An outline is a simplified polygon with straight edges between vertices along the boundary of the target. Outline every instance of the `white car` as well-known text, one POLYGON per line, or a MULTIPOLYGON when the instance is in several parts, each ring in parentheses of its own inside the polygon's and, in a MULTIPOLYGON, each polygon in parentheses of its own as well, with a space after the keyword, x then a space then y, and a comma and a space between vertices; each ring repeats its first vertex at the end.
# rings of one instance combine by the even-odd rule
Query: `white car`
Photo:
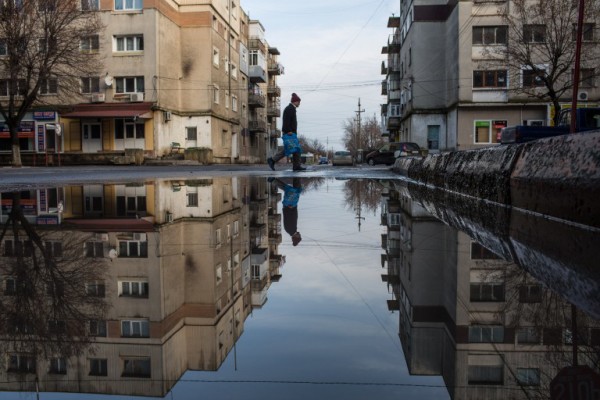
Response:
POLYGON ((344 165, 350 165, 350 166, 354 165, 354 160, 352 155, 351 152, 347 151, 336 151, 333 156, 332 160, 332 164, 333 166, 344 165))

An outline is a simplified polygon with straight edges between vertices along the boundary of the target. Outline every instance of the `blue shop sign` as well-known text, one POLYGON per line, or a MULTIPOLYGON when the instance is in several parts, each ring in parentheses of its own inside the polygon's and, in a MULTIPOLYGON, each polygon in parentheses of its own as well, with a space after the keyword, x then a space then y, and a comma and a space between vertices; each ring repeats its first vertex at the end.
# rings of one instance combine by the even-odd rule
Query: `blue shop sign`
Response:
POLYGON ((33 119, 36 120, 55 120, 56 116, 56 112, 50 111, 34 111, 33 114, 33 119))

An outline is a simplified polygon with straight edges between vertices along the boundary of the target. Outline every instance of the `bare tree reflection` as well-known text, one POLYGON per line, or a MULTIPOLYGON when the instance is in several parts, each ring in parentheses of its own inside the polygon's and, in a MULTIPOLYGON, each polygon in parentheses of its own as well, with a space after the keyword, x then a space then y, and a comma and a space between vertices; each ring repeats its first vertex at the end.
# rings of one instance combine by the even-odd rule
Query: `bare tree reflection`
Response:
MULTIPOLYGON (((56 225, 38 232, 23 213, 20 193, 13 193, 12 198, 12 205, 7 220, 0 233, 0 241, 3 245, 0 272, 3 285, 0 300, 0 321, 3 351, 43 357, 68 357, 78 353, 91 343, 87 328, 91 321, 103 320, 106 308, 102 283, 100 291, 98 282, 103 282, 105 267, 101 259, 87 258, 84 253, 85 237, 56 225)), ((10 357, 10 368, 19 370, 18 362, 10 357)))
POLYGON ((372 180, 365 180, 353 179, 345 182, 344 191, 344 197, 347 209, 352 210, 372 213, 374 214, 378 209, 380 204, 383 187, 378 181, 372 180))

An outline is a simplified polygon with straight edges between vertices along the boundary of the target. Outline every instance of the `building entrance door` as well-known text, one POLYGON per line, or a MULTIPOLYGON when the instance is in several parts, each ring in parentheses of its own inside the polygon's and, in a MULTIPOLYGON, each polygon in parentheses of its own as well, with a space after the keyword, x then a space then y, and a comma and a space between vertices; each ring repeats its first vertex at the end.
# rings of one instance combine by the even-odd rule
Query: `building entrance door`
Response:
POLYGON ((97 152, 102 150, 102 140, 101 123, 84 123, 82 127, 82 152, 97 152))

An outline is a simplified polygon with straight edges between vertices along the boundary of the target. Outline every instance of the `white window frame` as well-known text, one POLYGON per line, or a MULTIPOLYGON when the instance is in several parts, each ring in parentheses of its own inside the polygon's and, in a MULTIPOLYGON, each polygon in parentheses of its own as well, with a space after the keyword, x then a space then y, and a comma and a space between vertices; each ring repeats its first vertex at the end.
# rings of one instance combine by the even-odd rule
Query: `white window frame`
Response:
POLYGON ((144 93, 145 89, 145 80, 144 76, 127 76, 123 77, 115 77, 115 93, 120 94, 144 93), (133 91, 128 91, 127 88, 133 82, 133 91), (140 89, 140 81, 142 86, 140 89))
POLYGON ((85 36, 80 38, 80 52, 89 53, 95 53, 99 52, 100 48, 100 42, 99 35, 95 34, 96 35, 91 35, 85 36))
POLYGON ((136 279, 130 280, 118 280, 118 293, 119 297, 138 298, 149 298, 149 287, 148 280, 136 279), (137 285, 137 294, 132 293, 137 285), (124 286, 127 286, 127 290, 123 290, 124 286))
POLYGON ((99 10, 99 4, 100 0, 81 0, 81 10, 84 11, 94 11, 99 10))
POLYGON ((54 95, 58 94, 58 79, 55 77, 49 77, 49 78, 40 82, 40 86, 39 91, 40 95, 54 95))
MULTIPOLYGON (((519 72, 520 74, 520 82, 521 88, 525 88, 530 90, 538 88, 544 88, 543 82, 541 85, 529 86, 524 86, 524 71, 531 71, 534 69, 529 66, 522 65, 519 72)), ((535 65, 535 69, 542 70, 547 73, 548 69, 548 65, 546 64, 537 64, 539 65, 535 65)))
POLYGON ((138 11, 143 9, 143 0, 115 0, 114 3, 114 10, 117 11, 138 11))
POLYGON ((125 319, 121 321, 120 327, 121 333, 121 337, 126 338, 150 338, 150 328, 148 319, 125 319), (130 334, 126 336, 124 326, 128 326, 130 334), (133 334, 137 331, 140 334, 133 334))
POLYGON ((217 47, 213 47, 212 60, 214 66, 218 68, 220 65, 220 52, 218 48, 217 47))
POLYGON ((216 267, 216 281, 218 285, 222 280, 222 266, 219 262, 216 267))
POLYGON ((100 78, 96 76, 92 76, 94 77, 81 77, 81 93, 84 94, 100 93, 100 78))
POLYGON ((142 34, 135 34, 133 35, 117 35, 113 36, 113 52, 120 53, 143 53, 144 49, 144 39, 142 34), (122 45, 122 49, 119 49, 119 45, 122 45), (133 48, 127 48, 129 44, 133 48))
POLYGON ((232 94, 231 99, 232 111, 237 112, 238 110, 238 100, 237 96, 233 95, 232 94))
POLYGON ((215 232, 215 244, 216 248, 218 248, 220 247, 222 243, 221 236, 221 230, 219 227, 215 232))
POLYGON ((213 101, 215 104, 219 104, 220 93, 220 89, 218 85, 214 84, 213 85, 213 101))

